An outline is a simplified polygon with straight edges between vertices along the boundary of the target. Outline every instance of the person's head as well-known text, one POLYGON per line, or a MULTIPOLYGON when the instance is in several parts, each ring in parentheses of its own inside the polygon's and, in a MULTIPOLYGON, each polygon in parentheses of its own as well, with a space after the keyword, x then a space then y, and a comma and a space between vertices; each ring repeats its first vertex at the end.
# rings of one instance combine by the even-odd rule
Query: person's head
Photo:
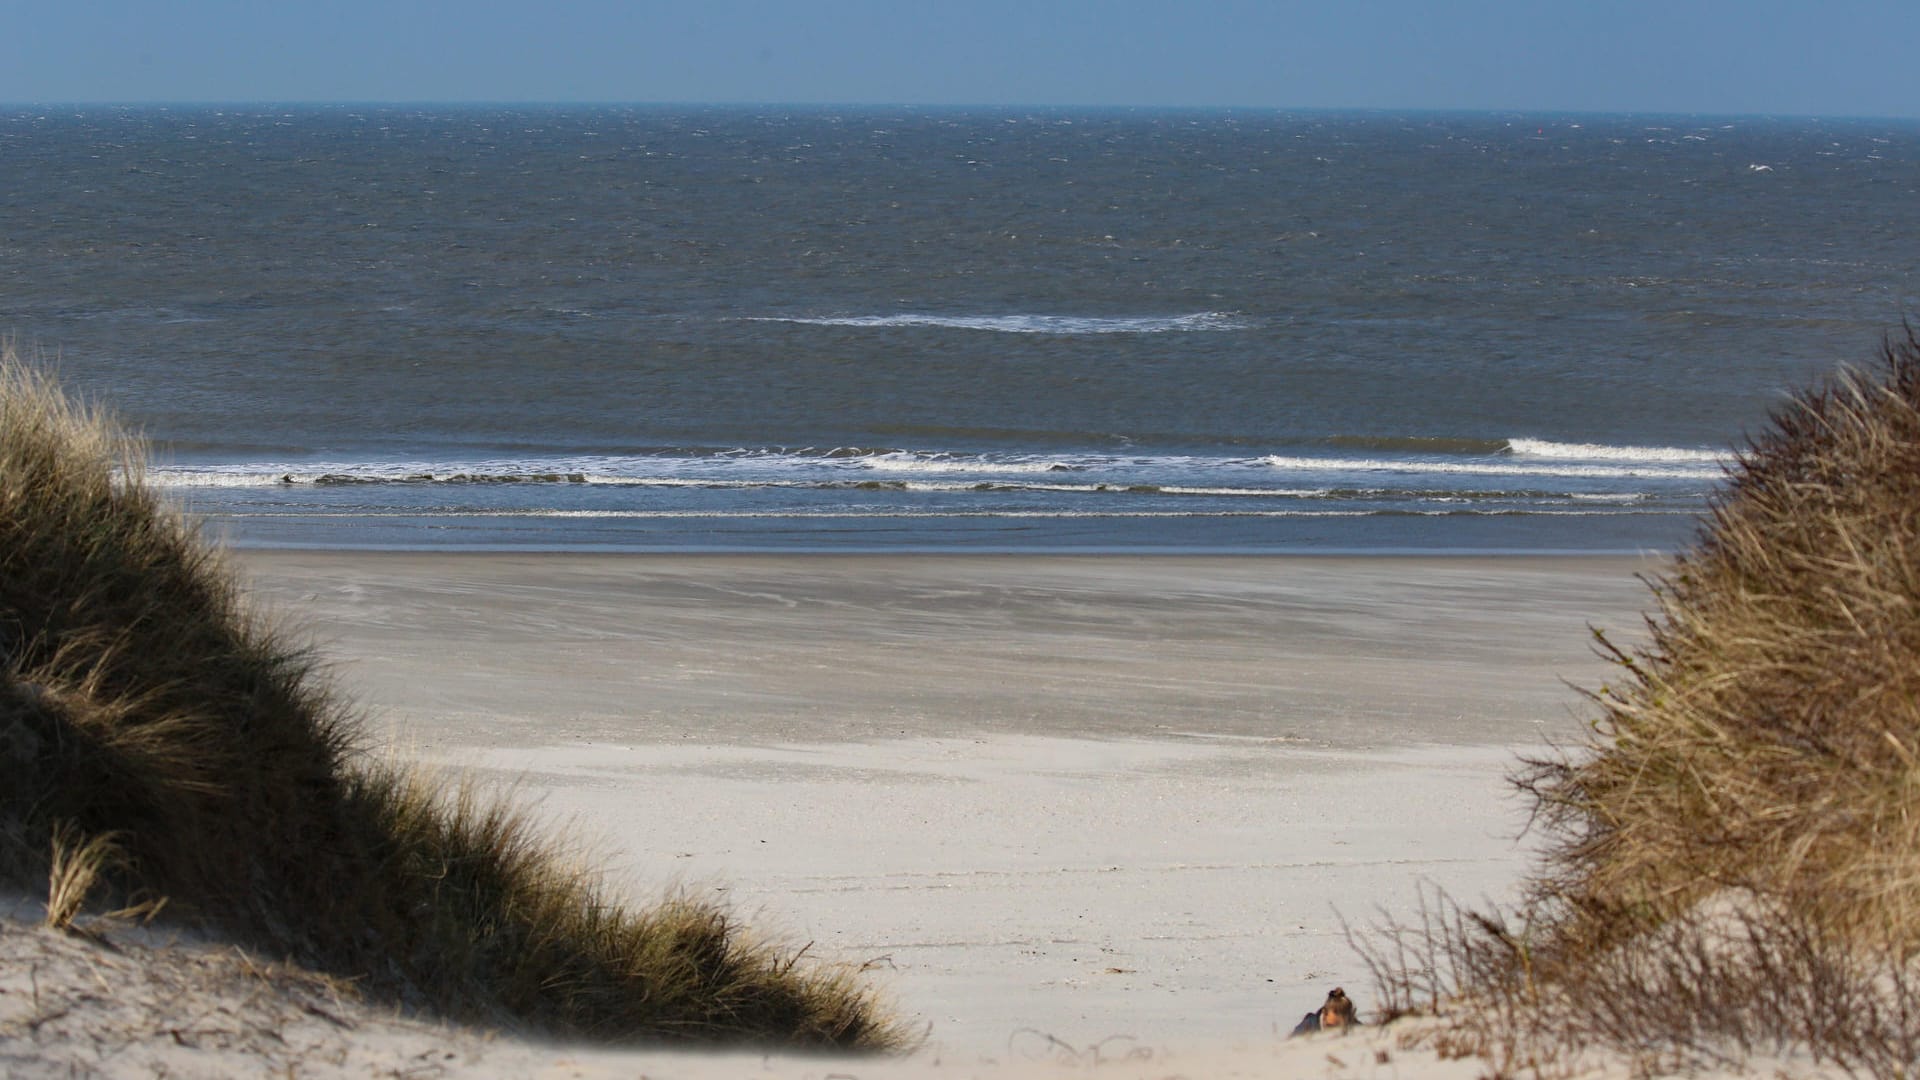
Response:
POLYGON ((1355 1022, 1354 1006, 1342 988, 1336 987, 1329 994, 1326 1002, 1319 1011, 1319 1018, 1322 1029, 1342 1027, 1355 1022))

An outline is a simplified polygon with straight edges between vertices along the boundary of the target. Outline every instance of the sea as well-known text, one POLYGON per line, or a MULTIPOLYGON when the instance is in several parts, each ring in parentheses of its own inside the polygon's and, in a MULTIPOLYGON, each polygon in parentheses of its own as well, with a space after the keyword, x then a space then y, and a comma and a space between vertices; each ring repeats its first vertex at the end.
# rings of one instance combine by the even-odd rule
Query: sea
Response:
POLYGON ((1920 122, 1708 116, 836 107, 236 106, 0 108, 0 331, 150 441, 146 475, 225 541, 251 547, 619 551, 1651 552, 1687 544, 1733 453, 1797 390, 1847 364, 1869 364, 1920 299, 1920 122))

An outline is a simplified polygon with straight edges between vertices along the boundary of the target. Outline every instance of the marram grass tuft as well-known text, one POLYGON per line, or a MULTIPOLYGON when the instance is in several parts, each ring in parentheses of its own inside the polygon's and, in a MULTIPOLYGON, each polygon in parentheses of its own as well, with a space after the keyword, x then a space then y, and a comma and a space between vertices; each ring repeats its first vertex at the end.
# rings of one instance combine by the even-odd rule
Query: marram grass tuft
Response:
POLYGON ((310 655, 248 612, 220 555, 143 482, 141 447, 102 416, 75 403, 7 346, 0 354, 0 877, 23 889, 52 888, 66 922, 91 889, 122 905, 155 905, 312 968, 353 979, 370 992, 454 1018, 546 1034, 620 1041, 748 1042, 771 1046, 887 1051, 907 1045, 906 1030, 847 969, 815 964, 744 935, 724 911, 683 898, 640 909, 624 907, 513 810, 458 785, 443 791, 407 770, 369 765, 353 715, 316 675, 310 655))
POLYGON ((1758 1053, 1804 1055, 1854 1072, 1910 1078, 1920 1068, 1920 827, 1920 344, 1911 333, 1886 345, 1878 371, 1847 370, 1781 408, 1735 460, 1693 543, 1652 586, 1655 606, 1636 647, 1595 634, 1601 652, 1615 662, 1615 681, 1590 694, 1595 716, 1583 743, 1532 761, 1518 778, 1547 846, 1516 912, 1472 911, 1438 897, 1419 924, 1356 941, 1373 968, 1389 1012, 1440 1011, 1442 1050, 1483 1055, 1501 1072, 1571 1070, 1582 1046, 1602 1046, 1632 1057, 1639 1072, 1741 1063, 1758 1053))
POLYGON ((1657 584, 1647 644, 1635 650, 1610 649, 1620 680, 1593 695, 1599 711, 1590 745, 1578 755, 1540 764, 1528 782, 1557 842, 1539 886, 1574 901, 1606 931, 1677 916, 1726 888, 1755 892, 1837 938, 1911 953, 1920 948, 1920 623, 1920 345, 1910 338, 1888 346, 1878 373, 1849 371, 1780 409, 1734 464, 1696 543, 1657 584))

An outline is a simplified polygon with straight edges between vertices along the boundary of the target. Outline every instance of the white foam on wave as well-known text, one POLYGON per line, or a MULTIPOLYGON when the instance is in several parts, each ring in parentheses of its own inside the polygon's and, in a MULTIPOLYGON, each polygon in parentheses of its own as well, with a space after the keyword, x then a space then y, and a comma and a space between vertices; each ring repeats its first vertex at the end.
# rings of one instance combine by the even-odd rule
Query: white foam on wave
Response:
POLYGON ((1446 460, 1323 458, 1273 455, 1259 460, 1271 468, 1291 471, 1344 473, 1349 472, 1489 476, 1678 479, 1715 479, 1721 476, 1721 469, 1651 461, 1634 464, 1596 464, 1573 461, 1533 464, 1504 460, 1446 460))
POLYGON ((1048 455, 980 455, 922 451, 887 451, 853 454, 776 450, 741 450, 692 455, 660 454, 518 460, 503 459, 379 462, 251 462, 203 466, 180 466, 148 470, 144 479, 159 486, 179 488, 231 488, 276 486, 285 484, 564 483, 634 486, 784 486, 828 481, 831 477, 874 472, 908 475, 970 475, 983 477, 1070 472, 1082 467, 1081 459, 1048 455))
POLYGON ((276 465, 253 463, 228 466, 180 467, 147 470, 143 479, 157 486, 179 488, 232 488, 308 484, 503 483, 633 483, 633 477, 584 472, 575 464, 544 465, 482 463, 388 464, 375 463, 276 465))
POLYGON ((1657 463, 1698 463, 1721 464, 1729 460, 1729 455, 1711 450, 1686 448, 1619 446, 1584 443, 1563 443, 1527 438, 1508 439, 1508 449, 1513 455, 1535 458, 1595 461, 1623 461, 1657 463))
POLYGON ((897 452, 842 459, 862 468, 880 471, 918 473, 969 473, 1014 474, 1060 472, 1074 467, 1064 460, 1051 458, 1027 459, 1012 458, 1006 459, 906 452, 897 452))
POLYGON ((971 492, 985 488, 996 492, 1015 493, 1027 492, 1100 495, 1162 495, 1215 497, 1304 498, 1325 498, 1333 493, 1330 488, 1270 488, 1216 487, 1150 483, 1131 484, 1124 481, 1106 482, 1058 483, 1023 481, 992 482, 956 481, 913 481, 899 481, 901 490, 930 493, 971 492))
POLYGON ((1154 490, 1159 493, 1179 495, 1248 497, 1322 498, 1332 494, 1329 488, 1260 488, 1206 487, 1183 485, 1155 485, 1154 490))
POLYGON ((1112 334, 1144 334, 1190 331, 1223 331, 1243 329, 1248 323, 1231 313, 1209 311, 1175 316, 1099 317, 1029 313, 998 315, 947 315, 931 313, 908 313, 888 315, 830 316, 771 316, 745 317, 743 321, 777 322, 809 325, 866 328, 928 327, 1026 334, 1073 335, 1112 334))
POLYGON ((148 469, 142 476, 145 481, 157 486, 205 488, 216 487, 257 487, 282 482, 279 475, 242 470, 148 469))

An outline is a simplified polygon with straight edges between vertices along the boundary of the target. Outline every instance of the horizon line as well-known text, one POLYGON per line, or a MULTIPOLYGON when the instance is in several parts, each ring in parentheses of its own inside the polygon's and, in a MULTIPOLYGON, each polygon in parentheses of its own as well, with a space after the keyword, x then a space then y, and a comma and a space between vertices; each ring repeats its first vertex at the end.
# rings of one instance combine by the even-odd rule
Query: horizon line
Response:
POLYGON ((935 102, 566 99, 496 99, 408 98, 273 99, 182 98, 164 99, 0 100, 0 109, 70 109, 371 108, 423 108, 472 109, 488 108, 583 109, 603 108, 680 109, 899 110, 962 112, 1003 112, 1029 110, 1062 112, 1326 114, 1392 116, 1427 115, 1613 117, 1683 117, 1696 119, 1881 121, 1920 122, 1920 115, 1783 111, 1724 112, 1667 108, 1576 108, 1545 106, 1413 106, 1189 104, 1097 103, 963 103, 935 102))

